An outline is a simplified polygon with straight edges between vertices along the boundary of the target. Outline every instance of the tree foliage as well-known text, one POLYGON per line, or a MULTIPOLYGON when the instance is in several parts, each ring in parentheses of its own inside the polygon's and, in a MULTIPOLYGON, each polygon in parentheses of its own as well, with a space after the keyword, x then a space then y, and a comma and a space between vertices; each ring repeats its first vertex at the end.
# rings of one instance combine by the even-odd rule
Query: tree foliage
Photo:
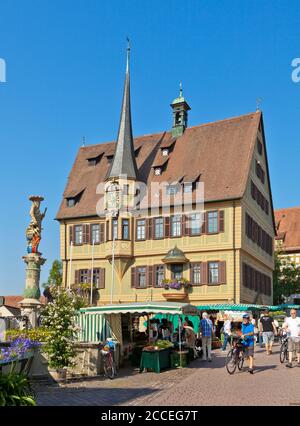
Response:
POLYGON ((274 287, 273 291, 274 297, 274 303, 275 305, 286 302, 284 299, 292 294, 300 292, 300 269, 296 265, 289 257, 284 255, 281 251, 277 251, 275 254, 274 287))

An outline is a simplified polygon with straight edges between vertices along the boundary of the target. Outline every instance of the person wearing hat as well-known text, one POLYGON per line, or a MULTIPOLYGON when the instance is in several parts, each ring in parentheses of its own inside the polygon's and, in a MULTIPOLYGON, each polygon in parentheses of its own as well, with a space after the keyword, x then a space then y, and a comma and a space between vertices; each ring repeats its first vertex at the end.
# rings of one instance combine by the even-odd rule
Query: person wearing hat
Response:
POLYGON ((248 314, 244 314, 243 317, 242 330, 242 334, 241 338, 243 339, 243 343, 245 354, 248 360, 249 364, 249 368, 248 370, 250 374, 253 374, 253 368, 254 346, 254 326, 251 322, 250 320, 250 316, 248 314))

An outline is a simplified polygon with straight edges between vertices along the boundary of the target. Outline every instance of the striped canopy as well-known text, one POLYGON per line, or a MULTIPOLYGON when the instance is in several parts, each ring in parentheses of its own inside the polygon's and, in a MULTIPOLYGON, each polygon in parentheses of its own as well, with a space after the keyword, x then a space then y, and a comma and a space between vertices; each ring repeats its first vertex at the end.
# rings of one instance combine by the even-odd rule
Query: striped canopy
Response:
POLYGON ((268 309, 271 311, 279 310, 277 306, 267 305, 244 304, 243 304, 213 304, 209 305, 203 305, 197 306, 198 310, 203 311, 224 311, 228 310, 229 311, 246 311, 251 310, 249 311, 260 310, 268 309))
POLYGON ((198 315, 199 313, 197 307, 189 304, 184 303, 168 302, 145 302, 141 303, 133 303, 123 304, 107 305, 84 308, 80 309, 80 313, 89 314, 112 314, 139 313, 154 314, 193 315, 198 315))

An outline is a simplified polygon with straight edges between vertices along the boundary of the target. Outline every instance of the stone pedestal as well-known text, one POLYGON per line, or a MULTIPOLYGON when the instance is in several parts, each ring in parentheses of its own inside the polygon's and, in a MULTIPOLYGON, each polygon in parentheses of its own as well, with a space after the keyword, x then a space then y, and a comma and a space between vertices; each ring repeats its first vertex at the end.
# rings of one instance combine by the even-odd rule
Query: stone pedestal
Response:
POLYGON ((38 314, 41 304, 39 300, 26 298, 20 302, 22 315, 27 317, 29 322, 29 328, 34 328, 38 327, 38 314))
POLYGON ((40 291, 39 287, 41 266, 45 263, 46 259, 42 258, 40 253, 31 253, 23 257, 23 259, 26 264, 26 283, 24 293, 24 299, 20 302, 22 313, 22 315, 28 317, 30 327, 34 328, 38 326, 38 312, 40 308, 41 304, 39 300, 40 298, 40 291))

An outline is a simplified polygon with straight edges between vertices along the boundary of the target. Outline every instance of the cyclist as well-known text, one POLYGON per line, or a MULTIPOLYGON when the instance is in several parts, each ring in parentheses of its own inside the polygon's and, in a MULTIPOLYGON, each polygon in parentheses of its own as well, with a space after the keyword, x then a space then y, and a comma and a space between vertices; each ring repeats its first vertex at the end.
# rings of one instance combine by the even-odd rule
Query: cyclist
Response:
POLYGON ((251 322, 250 320, 250 316, 248 314, 244 314, 243 317, 242 330, 242 334, 241 338, 243 339, 243 344, 245 352, 245 356, 247 357, 249 363, 249 367, 248 372, 253 375, 253 367, 254 345, 254 326, 251 322))

